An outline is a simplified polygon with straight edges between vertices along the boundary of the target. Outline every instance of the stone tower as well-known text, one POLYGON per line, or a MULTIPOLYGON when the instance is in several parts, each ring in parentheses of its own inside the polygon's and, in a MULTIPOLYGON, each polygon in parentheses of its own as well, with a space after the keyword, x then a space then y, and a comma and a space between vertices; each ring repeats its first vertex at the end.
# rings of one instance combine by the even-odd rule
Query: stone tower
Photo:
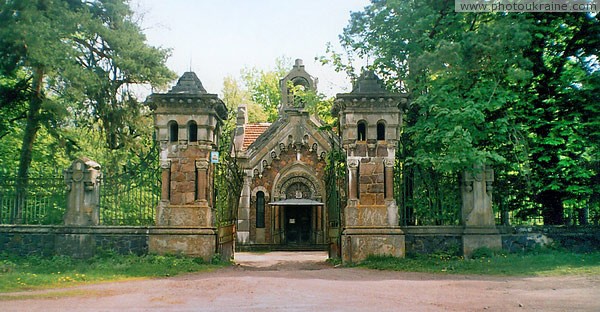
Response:
POLYGON ((394 161, 402 120, 402 109, 407 101, 406 94, 393 94, 386 91, 377 76, 371 71, 366 71, 358 79, 351 93, 337 95, 333 113, 339 116, 342 145, 347 155, 348 195, 348 204, 343 210, 343 229, 341 237, 342 251, 342 261, 346 263, 364 260, 369 254, 391 255, 402 258, 405 253, 405 237, 399 226, 398 209, 393 194, 394 161))
POLYGON ((227 109, 217 95, 207 93, 198 77, 192 72, 186 72, 180 78, 175 86, 167 93, 152 94, 147 100, 154 109, 154 123, 156 131, 156 139, 160 144, 160 164, 162 172, 162 181, 161 200, 156 213, 157 235, 151 236, 149 247, 151 252, 182 254, 210 259, 214 255, 216 248, 214 209, 214 191, 213 184, 214 166, 210 161, 211 152, 217 150, 220 133, 220 126, 227 117, 227 109))

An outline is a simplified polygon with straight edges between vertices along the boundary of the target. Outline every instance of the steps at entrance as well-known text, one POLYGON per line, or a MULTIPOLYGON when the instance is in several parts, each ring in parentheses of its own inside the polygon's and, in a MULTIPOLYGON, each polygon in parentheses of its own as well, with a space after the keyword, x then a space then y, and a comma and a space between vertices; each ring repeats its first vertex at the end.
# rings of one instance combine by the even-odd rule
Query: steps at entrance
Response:
POLYGON ((236 245, 236 251, 241 252, 264 251, 328 251, 328 244, 297 245, 287 245, 265 244, 254 244, 252 245, 236 245))

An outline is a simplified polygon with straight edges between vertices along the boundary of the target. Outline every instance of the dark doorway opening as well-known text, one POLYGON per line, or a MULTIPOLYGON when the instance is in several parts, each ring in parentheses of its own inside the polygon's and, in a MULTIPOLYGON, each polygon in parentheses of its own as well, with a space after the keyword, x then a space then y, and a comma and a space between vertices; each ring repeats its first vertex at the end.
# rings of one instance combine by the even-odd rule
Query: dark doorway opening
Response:
POLYGON ((312 238, 311 216, 312 206, 287 206, 285 209, 285 215, 284 219, 285 225, 285 236, 287 244, 304 245, 313 244, 314 242, 312 238))

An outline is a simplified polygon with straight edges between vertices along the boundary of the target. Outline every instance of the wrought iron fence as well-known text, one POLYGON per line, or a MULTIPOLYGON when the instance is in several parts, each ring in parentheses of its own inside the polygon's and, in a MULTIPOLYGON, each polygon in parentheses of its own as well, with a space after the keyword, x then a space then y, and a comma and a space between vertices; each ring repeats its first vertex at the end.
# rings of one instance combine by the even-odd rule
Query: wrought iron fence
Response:
POLYGON ((155 225, 155 209, 160 200, 161 182, 159 174, 160 170, 141 170, 134 172, 129 172, 103 175, 100 182, 100 223, 103 225, 155 225))
POLYGON ((29 178, 25 181, 16 178, 16 174, 6 173, 0 172, 0 224, 19 224, 46 225, 61 224, 66 207, 66 190, 63 175, 61 170, 55 169, 44 172, 38 172, 31 174, 29 178))
POLYGON ((404 166, 397 160, 395 171, 394 188, 394 193, 399 207, 400 221, 400 225, 456 225, 460 224, 461 202, 458 175, 446 175, 437 173, 433 171, 421 170, 411 166, 404 166))

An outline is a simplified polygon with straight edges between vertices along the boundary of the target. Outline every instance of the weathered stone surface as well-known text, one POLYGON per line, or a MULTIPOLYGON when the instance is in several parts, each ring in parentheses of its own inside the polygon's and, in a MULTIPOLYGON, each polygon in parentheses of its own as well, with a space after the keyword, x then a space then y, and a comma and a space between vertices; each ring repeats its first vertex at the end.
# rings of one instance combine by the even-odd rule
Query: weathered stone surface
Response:
POLYGON ((191 205, 168 205, 162 209, 164 209, 162 220, 160 220, 159 226, 170 226, 191 227, 195 226, 200 227, 209 227, 213 226, 212 222, 212 213, 211 208, 207 206, 191 205))
POLYGON ((401 230, 397 229, 383 228, 363 228, 359 230, 344 231, 342 235, 342 263, 356 263, 364 260, 370 255, 388 255, 401 258, 405 256, 405 238, 401 230))
POLYGON ((150 236, 149 243, 149 248, 150 252, 158 254, 164 254, 183 255, 202 258, 206 261, 210 261, 215 254, 216 246, 216 234, 196 235, 172 234, 158 234, 150 236))
POLYGON ((101 176, 100 165, 92 160, 86 158, 82 158, 74 161, 70 167, 64 172, 64 176, 68 192, 67 205, 67 209, 63 219, 65 224, 78 226, 95 225, 99 224, 100 180, 101 176))

